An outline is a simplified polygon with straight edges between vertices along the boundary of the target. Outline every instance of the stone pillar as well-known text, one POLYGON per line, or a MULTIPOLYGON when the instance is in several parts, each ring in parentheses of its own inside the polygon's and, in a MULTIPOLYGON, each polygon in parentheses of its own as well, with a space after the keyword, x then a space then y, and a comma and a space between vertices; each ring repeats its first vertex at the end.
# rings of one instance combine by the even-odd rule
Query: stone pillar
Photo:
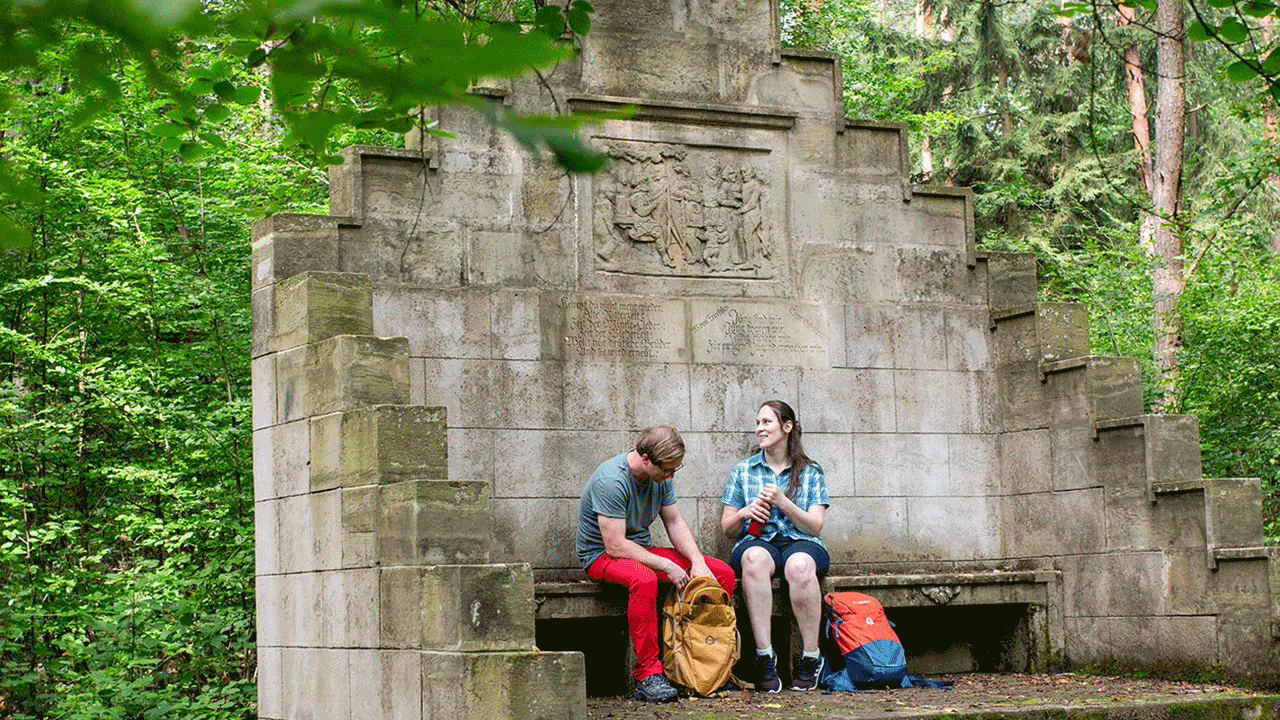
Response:
POLYGON ((585 717, 584 666, 580 653, 538 652, 534 645, 533 576, 529 564, 489 564, 489 489, 486 481, 448 480, 446 408, 409 405, 408 350, 406 339, 373 337, 370 281, 364 275, 308 271, 266 286, 255 298, 255 326, 269 329, 254 342, 255 483, 260 718, 316 720, 570 718, 585 717))

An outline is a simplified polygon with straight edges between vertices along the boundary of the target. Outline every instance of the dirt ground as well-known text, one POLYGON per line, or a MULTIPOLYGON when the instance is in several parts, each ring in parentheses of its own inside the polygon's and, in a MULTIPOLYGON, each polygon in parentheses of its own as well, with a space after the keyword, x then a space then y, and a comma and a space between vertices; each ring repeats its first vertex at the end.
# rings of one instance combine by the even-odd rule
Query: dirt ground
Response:
MULTIPOLYGON (((682 697, 679 702, 653 706, 626 697, 588 698, 588 717, 597 720, 710 720, 846 718, 856 719, 950 715, 1023 714, 1032 710, 1104 710, 1171 703, 1182 704, 1221 700, 1256 698, 1267 700, 1267 707, 1280 710, 1280 696, 1229 686, 1165 680, 1123 678, 1069 673, 1029 675, 1009 674, 954 676, 955 686, 950 689, 916 688, 850 693, 790 692, 768 695, 745 691, 727 691, 710 698, 682 697)), ((1259 717, 1256 709, 1242 717, 1259 717)))

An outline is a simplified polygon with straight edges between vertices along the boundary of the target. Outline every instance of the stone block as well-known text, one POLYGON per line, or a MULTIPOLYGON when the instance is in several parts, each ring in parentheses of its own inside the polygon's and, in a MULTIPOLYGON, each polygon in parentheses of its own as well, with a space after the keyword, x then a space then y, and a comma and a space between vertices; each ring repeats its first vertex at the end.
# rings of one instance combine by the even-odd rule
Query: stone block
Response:
POLYGON ((972 309, 948 308, 944 315, 945 326, 944 331, 946 346, 946 368, 951 370, 970 371, 990 371, 995 369, 994 337, 989 326, 989 309, 976 307, 972 309))
POLYGON ((957 488, 956 495, 972 495, 987 496, 996 495, 1000 485, 998 455, 996 437, 989 434, 971 434, 948 436, 949 487, 957 488))
POLYGON ((343 488, 341 494, 342 525, 344 533, 351 534, 363 534, 376 532, 378 515, 380 504, 380 488, 375 484, 366 486, 343 488))
POLYGON ((563 363, 556 362, 509 360, 498 362, 493 376, 497 383, 489 389, 495 413, 494 418, 497 427, 516 428, 564 427, 565 401, 564 370, 563 363))
POLYGON ((1025 308, 1014 308, 1006 312, 1018 314, 994 315, 996 322, 996 351, 1000 362, 1033 361, 1039 363, 1052 362, 1089 355, 1088 315, 1086 307, 1080 303, 1042 302, 1025 308))
POLYGON ((898 321, 892 338, 894 349, 894 367, 901 369, 926 370, 941 370, 947 368, 947 335, 945 329, 947 311, 934 307, 919 308, 903 308, 898 311, 898 321))
MULTIPOLYGON (((793 404, 806 432, 875 432, 893 430, 898 420, 893 371, 837 368, 828 370, 804 369, 800 371, 798 402, 793 404)), ((746 419, 750 421, 744 428, 754 428, 754 410, 746 419)), ((792 396, 782 395, 773 397, 787 398, 792 396)))
POLYGON ((1219 661, 1225 669, 1235 677, 1264 686, 1273 685, 1277 677, 1277 648, 1270 629, 1272 619, 1256 606, 1245 614, 1235 614, 1219 617, 1217 639, 1219 661))
POLYGON ((895 329, 901 311, 897 307, 876 304, 845 305, 846 365, 855 368, 896 368, 895 343, 895 329))
POLYGON ((1262 522, 1263 496, 1259 478, 1213 478, 1205 480, 1204 496, 1207 507, 1207 517, 1211 527, 1210 536, 1215 547, 1229 548, 1234 547, 1259 547, 1265 543, 1262 522))
MULTIPOLYGON (((718 503, 731 469, 737 462, 750 455, 755 443, 754 433, 750 434, 745 431, 738 433, 707 433, 681 432, 687 446, 683 466, 672 482, 678 498, 704 498, 713 499, 718 503)), ((819 457, 826 472, 831 473, 829 462, 839 462, 823 450, 828 446, 821 441, 815 447, 814 438, 824 438, 806 433, 804 437, 805 447, 812 457, 819 457)), ((851 449, 847 447, 844 454, 849 461, 844 466, 850 473, 852 468, 850 453, 851 449)), ((581 487, 571 495, 580 496, 581 487)))
POLYGON ((916 549, 916 559, 969 560, 991 557, 999 553, 1001 537, 1000 502, 994 498, 978 497, 917 497, 908 499, 908 522, 912 541, 916 549))
POLYGON ((380 637, 381 620, 380 616, 381 606, 379 595, 379 569, 370 567, 361 569, 345 570, 334 573, 340 580, 341 593, 340 600, 342 604, 341 613, 344 618, 344 640, 343 647, 358 648, 381 648, 380 637))
POLYGON ((436 565, 420 568, 383 568, 380 597, 381 619, 381 642, 391 647, 469 652, 531 649, 534 642, 534 601, 532 572, 527 564, 510 565, 436 565))
POLYGON ((831 366, 832 348, 842 346, 843 337, 832 337, 827 307, 823 305, 780 302, 776 299, 766 302, 714 301, 692 300, 688 303, 689 332, 691 339, 691 355, 693 362, 822 368, 831 366))
POLYGON ((274 316, 273 333, 267 346, 271 351, 280 351, 324 340, 341 335, 373 335, 372 290, 369 278, 359 274, 307 271, 278 282, 275 287, 273 311, 274 316))
MULTIPOLYGON (((629 449, 634 443, 633 434, 592 431, 497 430, 492 433, 497 450, 492 462, 492 498, 579 497, 587 480, 605 458, 629 449)), ((682 433, 686 446, 686 465, 695 454, 689 450, 690 434, 682 433)), ((686 466, 676 478, 682 481, 690 468, 686 466)), ((602 422, 598 427, 610 427, 602 422)))
POLYGON ((499 410, 498 387, 498 362, 492 361, 430 358, 422 360, 423 374, 423 385, 422 404, 447 408, 451 428, 491 428, 499 426, 496 420, 499 410))
POLYGON ((482 652, 478 653, 424 652, 421 681, 423 697, 424 720, 574 720, 586 717, 585 668, 581 652, 482 652))
POLYGON ((959 494, 968 488, 963 484, 953 484, 950 466, 948 436, 937 434, 879 434, 861 433, 854 436, 854 487, 856 496, 887 497, 942 496, 959 494))
POLYGON ((252 233, 251 276, 255 290, 306 271, 339 271, 339 227, 348 218, 290 213, 278 213, 254 223, 252 233))
POLYGON ((1199 554, 1201 570, 1205 565, 1205 512, 1203 494, 1196 492, 1160 496, 1157 503, 1152 503, 1144 485, 1106 487, 1106 505, 1108 536, 1108 548, 1114 550, 1189 549, 1199 554))
POLYGON ((282 647, 300 646, 313 647, 318 645, 320 630, 317 617, 320 607, 320 574, 315 572, 300 572, 279 576, 277 585, 281 608, 278 639, 282 647))
POLYGON ((1049 410, 1043 385, 1039 382, 1039 370, 1034 362, 1003 363, 995 373, 996 390, 999 401, 996 405, 998 428, 1006 432, 1049 427, 1049 410))
POLYGON ((430 195, 423 181, 437 165, 437 159, 419 149, 402 149, 358 145, 345 148, 341 152, 345 162, 329 167, 330 201, 330 213, 360 217, 405 211, 410 208, 421 208, 424 198, 430 195))
POLYGON ((892 250, 892 268, 900 277, 901 295, 895 299, 909 303, 931 303, 962 302, 976 304, 986 299, 975 271, 967 265, 968 252, 964 246, 963 218, 931 217, 901 208, 903 225, 914 226, 914 238, 925 237, 944 238, 951 243, 958 239, 962 246, 957 248, 898 246, 892 250))
MULTIPOLYGON (((366 217, 358 232, 347 232, 342 239, 342 271, 368 275, 373 282, 398 282, 410 285, 457 287, 463 284, 465 265, 465 232, 456 220, 433 215, 428 211, 414 218, 366 217)), ((441 184, 455 186, 459 180, 451 179, 441 184)))
POLYGON ((251 310, 252 322, 250 352, 250 358, 257 358, 269 352, 269 345, 275 334, 275 294, 276 286, 272 284, 253 290, 251 297, 251 310))
POLYGON ((828 548, 833 565, 855 565, 877 561, 882 562, 913 559, 914 548, 909 521, 908 498, 870 497, 860 495, 857 499, 850 497, 832 498, 832 511, 827 514, 822 533, 823 539, 828 548))
POLYGON ((260 576, 277 574, 280 570, 281 539, 280 535, 279 499, 255 501, 254 506, 255 548, 255 574, 260 576))
MULTIPOLYGON (((826 480, 829 496, 855 496, 855 451, 854 436, 844 433, 831 433, 811 432, 806 428, 802 438, 806 452, 821 465, 826 480)), ((714 498, 718 499, 728 478, 730 465, 719 461, 712 472, 716 482, 712 485, 714 498)), ((738 452, 727 455, 734 463, 748 456, 747 452, 738 452)), ((751 439, 754 446, 754 435, 751 439)))
POLYGON ((1038 286, 1036 260, 1033 253, 1011 253, 987 251, 988 283, 988 303, 993 314, 1000 314, 1012 309, 1034 304, 1037 298, 1038 286))
POLYGON ((546 359, 646 363, 686 363, 691 357, 688 336, 689 320, 687 303, 678 299, 660 299, 638 296, 612 296, 579 293, 569 294, 547 293, 540 298, 539 311, 542 340, 542 357, 546 359))
POLYGON ((1052 489, 1050 454, 1050 434, 1048 430, 1040 429, 1002 433, 998 435, 997 446, 999 455, 1001 486, 1006 494, 1015 495, 1046 492, 1052 489))
POLYGON ((344 335, 277 354, 278 416, 286 421, 373 405, 402 405, 407 403, 409 388, 407 343, 403 338, 380 338, 344 335))
POLYGON ((257 650, 257 717, 263 720, 284 720, 284 710, 282 701, 283 687, 282 666, 282 648, 264 646, 260 640, 257 650))
POLYGON ((445 479, 448 471, 447 420, 445 407, 380 405, 320 416, 311 418, 311 490, 393 483, 419 479, 445 479))
POLYGON ((415 564, 441 564, 487 562, 488 554, 486 546, 490 532, 488 483, 481 481, 445 480, 415 480, 382 485, 377 529, 378 541, 377 550, 379 562, 384 565, 415 564))
POLYGON ((281 424, 267 430, 273 436, 270 443, 272 452, 270 477, 272 494, 276 497, 285 497, 304 494, 310 491, 311 428, 309 422, 304 419, 281 424))
POLYGON ((996 426, 995 377, 992 373, 973 372, 897 370, 894 374, 894 387, 897 393, 896 414, 896 431, 906 433, 980 433, 993 432, 996 426))
MULTIPOLYGON (((1209 583, 1211 596, 1217 611, 1224 621, 1243 622, 1259 614, 1267 616, 1270 606, 1270 583, 1268 559, 1264 557, 1242 560, 1220 561, 1209 583)), ((1269 631, 1270 618, 1263 618, 1263 627, 1269 631)))
POLYGON ((268 354, 252 359, 251 365, 252 407, 252 428, 256 430, 272 426, 277 423, 277 411, 276 354, 268 354))
MULTIPOLYGON (((492 503, 492 530, 490 538, 494 562, 527 562, 536 568, 581 568, 575 550, 579 498, 529 498, 495 499, 492 503)), ((653 528, 660 526, 661 522, 655 522, 653 528)))
POLYGON ((1145 422, 1145 431, 1151 434, 1148 446, 1151 451, 1151 466, 1153 473, 1152 482, 1177 482, 1202 478, 1201 454, 1197 419, 1190 415, 1147 415, 1145 422))
POLYGON ((1140 488, 1146 501, 1146 495, 1148 480, 1147 475, 1145 430, 1141 424, 1110 428, 1099 428, 1090 452, 1090 465, 1097 482, 1108 488, 1140 488))
POLYGON ((1199 547, 1168 548, 1164 550, 1166 561, 1165 581, 1166 607, 1170 615, 1209 615, 1217 612, 1211 586, 1216 583, 1216 576, 1208 571, 1206 564, 1206 549, 1202 542, 1199 547))
POLYGON ((693 365, 690 370, 690 416, 689 429, 693 431, 730 432, 753 431, 756 414, 761 403, 769 398, 796 398, 799 393, 799 371, 795 368, 778 368, 731 365, 693 365))
POLYGON ((1159 551, 1123 553, 1087 554, 1059 558, 1058 563, 1063 573, 1065 612, 1068 616, 1130 616, 1167 614, 1165 587, 1165 556, 1159 551))
POLYGON ((1209 667, 1219 660, 1216 620, 1213 616, 1154 617, 1147 615, 1119 617, 1067 617, 1065 621, 1067 642, 1066 649, 1067 660, 1074 665, 1102 664, 1116 661, 1132 667, 1172 669, 1176 668, 1209 667))
POLYGON ((563 365, 564 424, 567 428, 590 430, 609 428, 642 427, 659 424, 671 425, 683 430, 689 427, 690 417, 689 394, 690 366, 683 364, 629 364, 593 361, 566 361, 563 365))
POLYGON ((534 360, 542 358, 541 311, 542 292, 504 289, 495 293, 492 299, 492 318, 489 330, 492 342, 492 356, 499 359, 522 360, 534 360))
MULTIPOLYGON (((816 223, 815 242, 803 244, 799 263, 801 296, 804 301, 814 302, 862 304, 883 302, 901 297, 901 282, 892 266, 892 260, 882 247, 861 244, 850 238, 845 246, 821 241, 825 238, 840 238, 850 232, 838 227, 823 227, 832 223, 816 223)), ((824 219, 830 216, 820 213, 824 219)), ((836 217, 836 225, 841 224, 836 217)))
POLYGON ((1006 555, 1016 557, 1056 556, 1100 552, 1105 549, 1106 537, 1104 495, 1100 488, 1010 496, 1003 498, 1002 520, 1006 555))
POLYGON ((274 575, 256 575, 255 580, 255 615, 259 650, 270 647, 278 647, 283 644, 281 631, 284 620, 284 594, 282 590, 282 576, 274 575))
POLYGON ((372 300, 373 314, 373 334, 382 337, 406 337, 410 355, 414 357, 485 359, 491 357, 493 308, 493 294, 487 290, 467 289, 443 289, 408 287, 396 284, 380 284, 373 288, 372 300))
MULTIPOLYGON (((575 264, 573 237, 568 228, 548 221, 527 232, 510 232, 472 231, 470 235, 468 275, 472 283, 483 286, 493 285, 541 288, 573 286, 575 264)), ((572 184, 568 175, 562 173, 558 179, 564 190, 572 184)), ((526 194, 530 184, 527 175, 524 187, 526 194)))
POLYGON ((283 498, 279 503, 278 512, 281 541, 280 571, 288 573, 335 569, 342 567, 342 502, 339 490, 283 498))

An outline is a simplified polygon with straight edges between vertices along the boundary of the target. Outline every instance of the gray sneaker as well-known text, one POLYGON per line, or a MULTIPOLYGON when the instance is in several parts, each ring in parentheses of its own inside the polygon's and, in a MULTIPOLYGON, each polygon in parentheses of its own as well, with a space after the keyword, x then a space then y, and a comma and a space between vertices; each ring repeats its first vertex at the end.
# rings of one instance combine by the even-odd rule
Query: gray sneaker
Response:
POLYGON ((764 655, 756 654, 755 665, 759 678, 756 687, 757 691, 772 693, 780 692, 782 685, 778 676, 776 666, 776 655, 764 655))
POLYGON ((638 681, 636 685, 635 694, 635 699, 653 703, 662 703, 675 701, 678 695, 677 691, 661 673, 654 673, 638 681))

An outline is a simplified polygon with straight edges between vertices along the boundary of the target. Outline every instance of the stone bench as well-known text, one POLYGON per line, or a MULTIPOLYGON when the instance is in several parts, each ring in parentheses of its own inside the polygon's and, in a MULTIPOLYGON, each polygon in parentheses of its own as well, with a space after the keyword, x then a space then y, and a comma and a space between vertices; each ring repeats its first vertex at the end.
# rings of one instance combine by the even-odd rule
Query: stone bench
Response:
MULTIPOLYGON (((1061 658, 1064 640, 1061 607, 1061 572, 1054 570, 896 574, 830 575, 823 579, 823 591, 859 591, 877 598, 886 608, 908 653, 909 664, 913 672, 934 673, 977 671, 1037 672, 1053 668, 1061 658)), ((625 625, 620 622, 625 613, 626 595, 622 587, 563 578, 535 583, 538 622, 567 628, 566 621, 591 619, 600 627, 622 627, 621 638, 626 642, 625 625), (616 619, 612 626, 598 624, 607 617, 616 619)), ((775 579, 774 644, 780 649, 798 646, 785 589, 775 579)), ((751 644, 745 610, 740 603, 738 612, 745 645, 751 644)), ((593 643, 605 642, 597 628, 586 639, 593 643)))

